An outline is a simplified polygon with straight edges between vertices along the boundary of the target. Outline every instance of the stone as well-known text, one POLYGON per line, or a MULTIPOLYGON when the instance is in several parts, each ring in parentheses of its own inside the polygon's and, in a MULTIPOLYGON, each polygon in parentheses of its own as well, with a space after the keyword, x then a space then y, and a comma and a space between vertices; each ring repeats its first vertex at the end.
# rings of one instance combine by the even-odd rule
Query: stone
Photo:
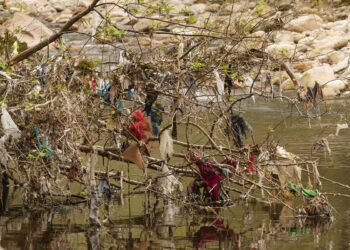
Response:
POLYGON ((283 91, 288 90, 295 90, 296 88, 296 86, 291 79, 286 79, 286 80, 282 82, 281 87, 281 88, 283 91))
POLYGON ((323 23, 322 19, 317 15, 305 15, 292 20, 284 26, 286 30, 300 32, 300 33, 305 31, 317 29, 322 27, 322 23, 323 23))
POLYGON ((215 13, 219 11, 221 7, 221 5, 217 3, 213 3, 215 4, 211 4, 207 6, 206 11, 209 12, 215 13))
POLYGON ((277 71, 272 73, 271 83, 274 85, 279 85, 283 84, 284 81, 288 79, 289 79, 289 78, 288 74, 284 71, 277 71))
POLYGON ((154 26, 154 22, 152 20, 142 19, 138 21, 133 27, 134 30, 137 31, 141 32, 148 31, 153 24, 154 26))
POLYGON ((64 1, 55 1, 52 3, 52 7, 58 12, 63 12, 61 11, 65 10, 66 6, 65 7, 64 1))
POLYGON ((194 4, 190 6, 190 9, 196 14, 200 14, 205 12, 207 7, 207 5, 203 3, 197 3, 199 4, 194 4))
POLYGON ((300 62, 293 65, 293 68, 301 72, 304 72, 314 67, 315 66, 315 62, 313 61, 307 61, 303 62, 300 62))
POLYGON ((333 69, 336 73, 343 70, 344 69, 348 67, 350 61, 349 60, 349 55, 347 58, 346 56, 343 60, 332 66, 333 69))
POLYGON ((295 48, 295 45, 290 43, 279 43, 277 44, 273 44, 268 46, 266 49, 267 52, 277 57, 282 58, 288 57, 289 58, 293 56, 295 48))
POLYGON ((37 19, 20 12, 16 12, 13 16, 0 26, 0 33, 2 33, 6 30, 13 32, 19 41, 26 43, 29 48, 35 45, 46 38, 52 35, 53 33, 50 29, 37 19), (20 32, 14 32, 19 30, 20 27, 20 32))
POLYGON ((324 97, 333 97, 341 93, 340 92, 340 91, 345 89, 346 87, 346 82, 342 80, 337 79, 326 83, 322 85, 321 84, 322 90, 324 97))
POLYGON ((336 79, 334 72, 331 66, 327 64, 323 64, 325 65, 315 67, 303 73, 301 77, 300 82, 303 86, 307 87, 308 86, 314 86, 316 80, 321 85, 336 79))
POLYGON ((335 52, 330 53, 327 58, 328 63, 331 65, 337 64, 338 63, 345 58, 345 55, 342 53, 338 51, 333 51, 335 52))
POLYGON ((293 9, 293 5, 291 4, 282 4, 278 6, 278 10, 281 11, 287 11, 291 9, 293 9))
POLYGON ((63 11, 55 20, 54 22, 57 23, 66 23, 72 16, 72 14, 67 13, 63 13, 63 11))
POLYGON ((280 30, 282 31, 275 32, 273 35, 273 39, 275 43, 289 42, 290 43, 298 43, 303 37, 303 35, 299 33, 287 31, 285 30, 280 30))
POLYGON ((329 50, 337 50, 347 46, 348 42, 348 40, 346 36, 342 36, 338 35, 339 36, 329 36, 319 40, 315 40, 313 47, 316 48, 326 51, 329 50))
POLYGON ((350 21, 348 20, 340 20, 342 21, 338 21, 334 22, 332 27, 331 28, 332 30, 345 32, 346 34, 349 30, 350 32, 350 21))

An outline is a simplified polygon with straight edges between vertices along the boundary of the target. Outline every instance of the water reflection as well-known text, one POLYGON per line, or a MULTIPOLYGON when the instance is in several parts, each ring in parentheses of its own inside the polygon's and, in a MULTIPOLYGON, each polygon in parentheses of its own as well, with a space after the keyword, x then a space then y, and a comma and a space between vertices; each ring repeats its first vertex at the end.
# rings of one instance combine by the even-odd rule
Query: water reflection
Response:
MULTIPOLYGON (((291 210, 281 205, 265 206, 261 204, 239 205, 211 213, 200 210, 189 210, 176 203, 163 204, 163 201, 144 193, 130 195, 126 192, 121 196, 117 194, 110 198, 100 201, 99 214, 102 227, 96 230, 88 225, 88 204, 82 204, 75 206, 62 206, 46 210, 44 209, 28 212, 21 204, 23 189, 0 188, 0 246, 6 249, 166 249, 191 249, 195 248, 232 249, 311 249, 348 249, 350 241, 350 224, 349 199, 331 197, 331 202, 337 210, 336 221, 295 218, 291 210)), ((306 157, 310 156, 310 150, 316 138, 334 133, 335 127, 325 127, 334 123, 336 116, 322 117, 323 128, 320 136, 320 126, 313 123, 313 129, 309 129, 307 124, 294 119, 286 119, 283 129, 276 131, 274 136, 292 152, 306 157)), ((320 153, 320 174, 334 180, 344 183, 348 182, 350 157, 349 152, 350 130, 342 130, 341 136, 329 138, 332 156, 326 158, 320 153)), ((281 118, 277 110, 281 110, 280 103, 268 103, 263 105, 256 105, 246 115, 248 121, 255 121, 255 141, 263 140, 268 126, 279 123, 281 118), (257 110, 260 106, 272 112, 257 110)), ((349 190, 330 183, 323 183, 329 192, 349 193, 349 190)), ((350 117, 348 109, 344 111, 346 117, 350 117)))
POLYGON ((273 206, 265 213, 258 213, 268 208, 240 205, 234 208, 207 211, 199 210, 189 210, 178 203, 170 203, 163 205, 163 201, 152 199, 146 202, 142 199, 146 195, 136 195, 126 199, 124 206, 118 204, 120 198, 112 197, 111 202, 113 209, 110 213, 110 218, 106 221, 107 211, 101 202, 99 211, 102 227, 90 226, 88 222, 88 217, 89 210, 87 204, 83 204, 78 207, 61 207, 45 210, 29 211, 17 206, 5 206, 9 196, 8 189, 3 189, 1 204, 2 213, 0 221, 1 232, 0 245, 6 249, 74 249, 78 248, 99 249, 199 249, 213 248, 218 249, 239 249, 243 248, 258 249, 268 249, 269 244, 281 240, 288 240, 300 237, 311 237, 315 244, 319 244, 322 235, 328 232, 332 224, 328 221, 291 218, 285 207, 278 205, 273 206), (232 210, 236 215, 228 216, 228 210, 232 210))

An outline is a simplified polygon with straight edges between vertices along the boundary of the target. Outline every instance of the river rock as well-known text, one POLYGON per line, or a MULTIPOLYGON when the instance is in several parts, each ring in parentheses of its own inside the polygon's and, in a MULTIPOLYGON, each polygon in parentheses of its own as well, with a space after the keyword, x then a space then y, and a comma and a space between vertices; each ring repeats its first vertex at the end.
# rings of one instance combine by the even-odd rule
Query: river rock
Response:
POLYGON ((321 85, 336 79, 334 72, 331 66, 327 64, 324 65, 315 67, 303 73, 302 77, 301 77, 300 81, 303 86, 314 86, 315 82, 316 81, 321 84, 321 85))
POLYGON ((327 58, 329 64, 333 65, 338 63, 346 57, 344 54, 339 51, 335 51, 331 53, 330 53, 327 58))
POLYGON ((340 91, 345 89, 346 88, 346 84, 345 81, 337 79, 338 80, 335 80, 328 82, 327 83, 322 85, 322 90, 324 97, 333 97, 341 93, 340 92, 340 91))
POLYGON ((328 36, 322 39, 315 40, 313 47, 317 48, 324 51, 335 50, 340 49, 348 45, 348 39, 345 35, 328 36))
POLYGON ((290 90, 294 90, 296 89, 296 85, 294 83, 291 79, 286 79, 286 80, 282 82, 281 87, 282 91, 290 90))
POLYGON ((64 1, 53 1, 51 4, 52 7, 58 12, 63 12, 61 11, 65 10, 66 7, 64 1))
POLYGON ((345 32, 346 33, 350 31, 350 21, 348 20, 342 20, 334 22, 331 28, 332 30, 345 32))
POLYGON ((289 58, 293 56, 295 48, 295 45, 290 43, 285 42, 283 43, 273 44, 268 46, 266 49, 267 52, 275 56, 280 58, 287 57, 289 58))
POLYGON ((65 23, 72 17, 73 13, 70 9, 65 9, 64 11, 60 13, 60 15, 56 18, 54 22, 59 23, 65 23))
POLYGON ((152 25, 154 25, 154 22, 152 20, 142 19, 140 20, 138 20, 136 24, 133 27, 134 30, 139 32, 143 32, 149 30, 152 25))
POLYGON ((207 7, 207 5, 203 3, 197 3, 199 4, 194 4, 190 6, 190 9, 196 14, 200 14, 205 12, 207 7))
POLYGON ((221 7, 221 5, 217 3, 213 3, 215 4, 211 4, 207 6, 206 11, 208 12, 215 13, 219 11, 221 7))
POLYGON ((333 69, 336 73, 343 70, 343 69, 347 68, 347 65, 348 67, 350 60, 349 62, 349 57, 350 56, 346 57, 342 60, 336 64, 332 66, 333 69))
POLYGON ((304 72, 316 66, 314 61, 306 61, 304 62, 299 62, 293 65, 294 66, 292 67, 300 72, 304 72))
POLYGON ((301 38, 302 40, 303 36, 303 35, 299 33, 295 32, 288 31, 284 30, 276 32, 273 35, 273 39, 275 43, 277 43, 288 42, 292 44, 293 43, 298 43, 301 38))
POLYGON ((14 33, 18 40, 26 43, 28 47, 32 47, 44 39, 52 35, 53 33, 52 31, 37 19, 29 16, 20 12, 16 12, 13 17, 7 20, 4 24, 0 26, 0 33, 6 32, 4 31, 7 30, 14 33), (21 32, 14 32, 19 29, 17 28, 21 28, 21 32))
POLYGON ((306 16, 302 16, 295 19, 286 24, 285 27, 286 30, 300 32, 300 33, 305 31, 317 29, 321 27, 323 22, 321 18, 317 15, 304 15, 306 16))

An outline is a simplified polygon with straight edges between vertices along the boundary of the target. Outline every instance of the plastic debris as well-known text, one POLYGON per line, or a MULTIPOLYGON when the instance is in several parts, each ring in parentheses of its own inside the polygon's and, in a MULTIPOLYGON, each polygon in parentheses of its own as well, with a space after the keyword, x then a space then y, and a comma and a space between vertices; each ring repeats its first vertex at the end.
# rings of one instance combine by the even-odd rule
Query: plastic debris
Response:
POLYGON ((20 138, 21 134, 21 132, 6 109, 7 108, 2 108, 2 110, 1 123, 4 130, 5 135, 7 138, 12 137, 13 139, 17 139, 20 138))
POLYGON ((146 90, 147 94, 145 101, 145 106, 144 110, 148 116, 150 115, 153 104, 154 104, 158 97, 158 93, 154 90, 154 86, 155 85, 152 84, 148 85, 146 90))
POLYGON ((148 120, 143 114, 140 110, 137 110, 131 114, 131 121, 129 127, 129 131, 139 140, 148 140, 150 136, 151 131, 151 127, 149 122, 148 120))
POLYGON ((323 137, 324 138, 319 138, 315 141, 313 149, 316 151, 317 151, 322 148, 323 148, 324 152, 327 152, 330 156, 331 154, 331 150, 329 146, 329 143, 327 139, 323 137))
POLYGON ((47 157, 50 157, 52 154, 52 149, 50 144, 49 143, 48 137, 46 136, 44 141, 43 143, 40 135, 40 131, 39 128, 35 127, 34 130, 35 135, 37 140, 37 143, 39 151, 45 153, 46 158, 47 157))
POLYGON ((347 123, 343 124, 337 124, 335 136, 338 136, 339 135, 339 131, 343 129, 348 129, 349 128, 347 123))
POLYGON ((138 145, 139 144, 133 143, 122 153, 122 155, 125 159, 130 161, 137 165, 141 170, 145 171, 147 167, 147 165, 145 161, 144 161, 138 145))
POLYGON ((164 176, 164 177, 161 178, 161 185, 163 192, 163 194, 168 195, 174 194, 173 193, 178 190, 182 192, 183 188, 182 183, 173 175, 166 164, 163 164, 162 172, 164 176))
POLYGON ((248 131, 252 131, 252 127, 245 121, 246 120, 238 115, 236 115, 232 114, 230 117, 231 126, 231 130, 233 135, 233 139, 236 146, 240 148, 243 147, 243 136, 247 137, 246 136, 246 134, 248 131))
POLYGON ((151 110, 150 117, 151 117, 152 131, 153 135, 157 137, 159 134, 159 127, 161 124, 163 120, 162 110, 163 112, 164 110, 163 106, 159 103, 156 103, 155 108, 154 106, 151 110))
POLYGON ((199 175, 193 182, 189 184, 188 188, 188 192, 195 195, 200 196, 200 189, 202 186, 204 190, 204 194, 206 198, 211 198, 211 200, 215 202, 219 201, 221 188, 221 182, 225 177, 224 173, 221 170, 218 163, 214 159, 208 158, 203 156, 202 152, 195 150, 190 150, 187 155, 187 159, 188 159, 196 164, 199 170, 199 175))
POLYGON ((221 79, 217 70, 215 69, 213 72, 214 76, 215 76, 217 91, 219 95, 223 95, 224 93, 224 87, 225 89, 224 83, 221 79))
POLYGON ((172 157, 174 149, 173 146, 173 140, 170 134, 171 128, 163 131, 160 136, 160 155, 162 160, 166 161, 172 157))

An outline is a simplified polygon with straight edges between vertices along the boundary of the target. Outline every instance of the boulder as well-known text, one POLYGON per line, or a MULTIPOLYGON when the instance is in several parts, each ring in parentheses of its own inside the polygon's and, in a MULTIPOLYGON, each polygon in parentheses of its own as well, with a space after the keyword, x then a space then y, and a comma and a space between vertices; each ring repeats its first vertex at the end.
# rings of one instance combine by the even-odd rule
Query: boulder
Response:
POLYGON ((4 33, 7 30, 14 33, 18 40, 26 43, 29 48, 35 45, 46 38, 47 38, 53 34, 51 30, 37 19, 29 16, 20 12, 16 12, 13 17, 7 20, 4 24, 0 26, 0 33, 4 33))
POLYGON ((322 27, 322 23, 323 23, 322 19, 317 15, 305 15, 294 19, 285 25, 285 30, 300 32, 300 33, 305 31, 317 29, 322 27))
POLYGON ((316 81, 321 84, 321 85, 336 79, 334 72, 331 66, 327 64, 324 65, 315 67, 303 73, 302 77, 301 77, 300 81, 303 86, 314 86, 315 82, 316 81))

